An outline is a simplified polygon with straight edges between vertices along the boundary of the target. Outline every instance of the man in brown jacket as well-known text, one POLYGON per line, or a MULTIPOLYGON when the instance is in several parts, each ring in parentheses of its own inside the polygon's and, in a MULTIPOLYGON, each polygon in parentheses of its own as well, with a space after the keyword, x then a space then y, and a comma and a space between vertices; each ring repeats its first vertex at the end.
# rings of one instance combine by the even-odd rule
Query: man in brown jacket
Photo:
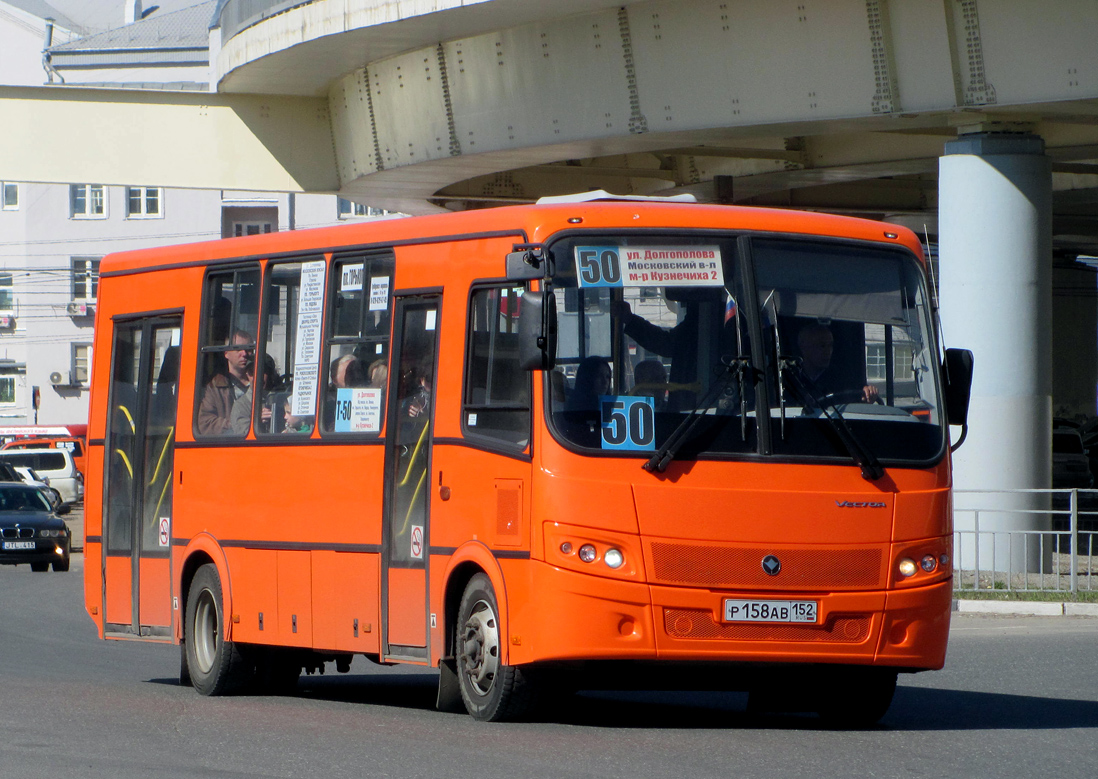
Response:
POLYGON ((251 346, 255 341, 250 334, 242 330, 235 330, 230 339, 230 345, 242 348, 225 350, 224 355, 227 363, 228 373, 215 375, 207 384, 200 404, 198 415, 198 431, 204 435, 228 435, 233 433, 231 422, 231 412, 234 401, 245 393, 252 381, 250 367, 254 362, 254 352, 251 346))

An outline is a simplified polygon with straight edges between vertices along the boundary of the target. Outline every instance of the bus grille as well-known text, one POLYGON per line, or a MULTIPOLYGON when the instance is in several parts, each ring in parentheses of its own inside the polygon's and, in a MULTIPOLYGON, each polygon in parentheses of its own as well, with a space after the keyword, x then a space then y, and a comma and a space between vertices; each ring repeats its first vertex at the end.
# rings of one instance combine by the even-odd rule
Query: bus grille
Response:
POLYGON ((667 635, 673 638, 696 639, 819 642, 846 643, 860 643, 868 637, 871 625, 871 618, 867 616, 845 615, 831 615, 824 625, 804 625, 757 623, 721 623, 714 620, 712 612, 702 609, 664 609, 664 624, 667 635))
POLYGON ((842 589, 876 587, 883 586, 882 553, 880 549, 867 548, 847 549, 817 549, 805 548, 767 549, 654 542, 650 546, 655 581, 672 584, 707 587, 771 589, 842 589), (760 564, 764 556, 772 553, 781 560, 781 572, 776 576, 769 576, 760 564))

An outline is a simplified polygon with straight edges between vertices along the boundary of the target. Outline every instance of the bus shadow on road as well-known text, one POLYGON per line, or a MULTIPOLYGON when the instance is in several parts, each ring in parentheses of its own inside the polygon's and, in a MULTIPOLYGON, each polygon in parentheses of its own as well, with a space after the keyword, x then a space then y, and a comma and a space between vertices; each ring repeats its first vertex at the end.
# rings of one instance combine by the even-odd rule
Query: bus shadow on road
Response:
POLYGON ((889 728, 903 730, 947 731, 1015 729, 1020 730, 1051 730, 1077 728, 1098 728, 1098 701, 929 688, 899 687, 889 713, 881 722, 889 728))
POLYGON ((299 680, 296 695, 321 700, 426 710, 434 710, 437 697, 438 674, 429 672, 422 673, 391 672, 382 674, 358 675, 303 675, 299 680))
MULTIPOLYGON (((1098 728, 1098 702, 1091 701, 957 690, 900 687, 889 711, 873 729, 910 731, 1024 730, 1098 728)), ((756 712, 749 707, 747 693, 715 692, 679 693, 636 693, 582 693, 578 698, 579 703, 559 712, 559 721, 578 725, 612 727, 638 727, 668 729, 831 729, 813 713, 785 712, 756 712)))
MULTIPOLYGON (((534 718, 539 722, 595 727, 678 729, 744 729, 821 730, 830 728, 813 714, 796 712, 762 712, 751 710, 746 693, 713 691, 654 692, 599 692, 580 692, 544 709, 534 718)), ((889 712, 873 730, 915 731, 1030 730, 1085 728, 1098 728, 1098 702, 997 693, 900 686, 889 712)), ((293 695, 297 697, 345 703, 434 711, 437 691, 437 675, 429 672, 402 672, 367 674, 302 676, 293 695)), ((260 690, 250 694, 264 696, 260 690)))

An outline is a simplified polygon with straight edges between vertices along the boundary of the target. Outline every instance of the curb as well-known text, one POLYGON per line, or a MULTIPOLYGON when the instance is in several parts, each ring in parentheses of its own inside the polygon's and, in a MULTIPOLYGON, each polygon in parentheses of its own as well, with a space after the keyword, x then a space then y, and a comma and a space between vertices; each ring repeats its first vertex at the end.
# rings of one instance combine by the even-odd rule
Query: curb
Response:
POLYGON ((1025 616, 1053 616, 1098 617, 1098 603, 1004 601, 962 599, 953 599, 953 611, 961 613, 972 613, 1025 616))

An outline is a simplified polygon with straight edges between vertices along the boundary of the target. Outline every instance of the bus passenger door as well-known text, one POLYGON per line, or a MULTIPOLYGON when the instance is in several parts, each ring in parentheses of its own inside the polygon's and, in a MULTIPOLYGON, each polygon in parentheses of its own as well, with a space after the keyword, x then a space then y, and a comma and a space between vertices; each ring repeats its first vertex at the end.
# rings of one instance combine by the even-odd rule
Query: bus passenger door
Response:
POLYGON ((179 317, 160 317, 115 323, 106 444, 104 592, 106 633, 171 637, 171 535, 173 470, 179 362, 180 324, 179 317))
POLYGON ((431 445, 433 431, 439 295, 419 295, 396 299, 389 396, 385 458, 385 492, 383 538, 383 593, 384 653, 391 656, 426 657, 428 605, 427 568, 429 532, 431 445))

